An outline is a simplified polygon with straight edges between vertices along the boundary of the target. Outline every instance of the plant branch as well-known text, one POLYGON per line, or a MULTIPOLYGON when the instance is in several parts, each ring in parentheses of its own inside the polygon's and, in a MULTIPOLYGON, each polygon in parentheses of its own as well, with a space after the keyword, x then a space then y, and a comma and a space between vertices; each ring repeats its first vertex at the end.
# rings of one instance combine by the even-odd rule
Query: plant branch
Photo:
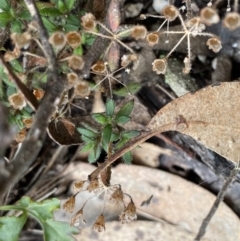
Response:
POLYGON ((37 22, 39 26, 40 38, 41 41, 46 53, 46 57, 48 61, 48 75, 47 86, 45 94, 43 99, 35 115, 32 127, 28 133, 26 140, 22 143, 21 147, 13 159, 9 163, 5 163, 3 167, 0 170, 0 184, 1 182, 0 191, 0 204, 3 200, 3 197, 24 174, 26 172, 37 156, 41 148, 45 138, 46 134, 47 127, 51 117, 55 110, 56 106, 60 102, 60 97, 63 92, 65 85, 64 79, 58 76, 56 60, 53 50, 51 46, 48 41, 48 34, 43 24, 35 4, 35 0, 25 0, 26 6, 28 7, 33 19, 37 22))
POLYGON ((217 210, 225 195, 229 187, 232 183, 237 175, 239 171, 240 170, 236 167, 231 171, 230 175, 224 184, 222 188, 219 192, 217 197, 208 214, 203 221, 200 228, 198 233, 194 241, 200 241, 202 237, 203 237, 210 222, 213 216, 217 210))

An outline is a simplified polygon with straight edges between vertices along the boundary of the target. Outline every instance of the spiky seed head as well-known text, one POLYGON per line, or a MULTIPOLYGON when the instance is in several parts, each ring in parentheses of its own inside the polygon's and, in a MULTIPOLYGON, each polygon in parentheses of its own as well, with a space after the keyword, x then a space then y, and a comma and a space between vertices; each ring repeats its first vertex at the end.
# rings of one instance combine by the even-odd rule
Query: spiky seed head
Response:
POLYGON ((119 218, 123 224, 126 223, 130 222, 137 219, 136 208, 136 207, 132 200, 131 201, 121 214, 119 217, 119 218))
POLYGON ((223 20, 223 23, 225 27, 232 31, 238 28, 239 26, 240 28, 240 17, 239 13, 235 12, 230 12, 229 14, 228 12, 223 20))
POLYGON ((102 213, 97 219, 94 224, 93 227, 94 230, 100 232, 104 231, 105 229, 105 221, 104 216, 102 213))
POLYGON ((78 80, 79 79, 77 74, 73 72, 71 72, 67 74, 68 87, 71 88, 75 85, 77 84, 78 80))
POLYGON ((65 46, 67 41, 66 37, 64 33, 60 31, 56 31, 58 32, 55 32, 51 35, 49 39, 49 43, 55 48, 58 50, 60 50, 65 46))
POLYGON ((91 91, 89 84, 87 81, 78 81, 80 82, 76 85, 75 86, 74 91, 75 95, 80 97, 83 98, 88 97, 91 91))
POLYGON ((153 63, 151 64, 153 65, 152 70, 156 72, 158 74, 165 74, 165 73, 167 69, 167 59, 163 58, 164 59, 155 59, 153 63))
POLYGON ((25 126, 27 129, 31 128, 33 122, 33 118, 31 117, 27 118, 24 118, 22 121, 25 126))
POLYGON ((75 205, 75 196, 74 195, 70 197, 63 205, 63 209, 64 209, 69 212, 72 213, 74 211, 75 205))
POLYGON ((16 134, 14 138, 17 143, 21 143, 26 139, 26 135, 27 133, 26 128, 21 129, 17 134, 16 134))
POLYGON ((40 100, 42 97, 43 99, 43 97, 45 93, 45 91, 41 89, 35 89, 34 88, 33 93, 38 100, 40 100))
POLYGON ((206 7, 202 9, 200 13, 200 17, 202 22, 209 26, 213 24, 217 24, 220 20, 220 18, 216 10, 210 7, 206 7))
POLYGON ((81 43, 81 36, 78 32, 74 31, 70 31, 72 32, 69 32, 66 34, 67 42, 70 46, 74 49, 79 47, 81 43))
POLYGON ((82 70, 84 66, 84 61, 82 57, 75 55, 73 55, 69 57, 68 60, 68 66, 73 69, 76 70, 82 70))
POLYGON ((123 193, 121 189, 122 188, 118 188, 118 190, 117 188, 111 196, 110 201, 111 201, 116 204, 118 205, 121 204, 119 205, 123 204, 123 197, 124 199, 123 193))
POLYGON ((81 19, 81 24, 84 30, 89 31, 95 31, 96 25, 97 25, 96 20, 93 14, 89 13, 86 13, 81 19))
POLYGON ((209 48, 210 49, 214 52, 216 53, 220 51, 222 47, 222 45, 220 39, 217 37, 211 37, 213 38, 209 38, 206 43, 206 44, 209 48))
POLYGON ((171 5, 167 5, 162 9, 162 13, 167 20, 169 21, 173 21, 178 17, 179 13, 178 9, 175 6, 171 5))
POLYGON ((16 47, 20 49, 23 48, 27 48, 29 45, 31 39, 31 35, 27 32, 23 32, 25 33, 12 33, 10 37, 11 37, 12 40, 16 47))
POLYGON ((91 68, 94 73, 99 74, 104 74, 106 71, 106 66, 104 62, 100 60, 98 61, 96 61, 98 62, 94 64, 91 68))
POLYGON ((14 109, 18 109, 21 110, 26 106, 26 102, 24 97, 23 94, 19 93, 15 93, 15 94, 10 95, 8 98, 10 105, 12 105, 14 109))
POLYGON ((139 25, 137 26, 136 26, 133 28, 131 33, 131 37, 137 40, 141 39, 145 39, 145 38, 147 34, 147 30, 145 26, 139 25))
POLYGON ((149 45, 152 46, 153 46, 158 43, 159 39, 159 34, 157 33, 151 33, 147 35, 146 39, 149 45))

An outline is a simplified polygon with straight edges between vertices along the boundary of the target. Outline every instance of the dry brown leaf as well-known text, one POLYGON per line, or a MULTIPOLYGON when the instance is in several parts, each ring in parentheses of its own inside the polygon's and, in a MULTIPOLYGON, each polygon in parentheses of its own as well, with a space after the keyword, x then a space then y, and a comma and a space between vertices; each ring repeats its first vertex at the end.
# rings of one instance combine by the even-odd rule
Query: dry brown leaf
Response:
POLYGON ((160 131, 163 132, 163 126, 165 130, 175 130, 188 135, 207 146, 209 148, 230 160, 236 163, 240 158, 240 98, 239 94, 240 90, 240 82, 226 82, 216 86, 209 86, 194 93, 187 94, 173 101, 164 107, 156 114, 148 125, 149 129, 157 133, 160 131))

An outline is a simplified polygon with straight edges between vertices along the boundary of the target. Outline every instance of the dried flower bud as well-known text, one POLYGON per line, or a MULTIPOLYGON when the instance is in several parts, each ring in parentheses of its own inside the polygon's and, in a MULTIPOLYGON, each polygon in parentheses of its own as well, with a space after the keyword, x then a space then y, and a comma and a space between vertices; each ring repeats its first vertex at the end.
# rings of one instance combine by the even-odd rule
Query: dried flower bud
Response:
POLYGON ((44 96, 45 92, 44 90, 40 89, 36 89, 32 91, 34 92, 33 93, 38 100, 39 100, 44 96))
POLYGON ((27 135, 26 128, 23 128, 22 131, 21 129, 17 135, 15 135, 14 139, 15 139, 17 143, 22 143, 26 138, 26 133, 27 135))
POLYGON ((94 230, 100 232, 104 231, 105 229, 105 220, 103 214, 101 214, 97 219, 94 224, 93 227, 94 230))
POLYGON ((75 182, 73 185, 73 192, 76 193, 82 190, 83 188, 83 184, 84 186, 85 181, 77 181, 79 182, 75 182))
POLYGON ((213 38, 209 38, 206 43, 206 45, 210 48, 208 49, 212 49, 212 51, 216 53, 219 52, 222 47, 220 39, 217 37, 211 37, 213 38))
POLYGON ((61 50, 66 44, 67 40, 65 34, 63 32, 59 31, 55 32, 50 36, 49 41, 51 45, 52 43, 53 47, 54 47, 58 50, 57 51, 61 50))
POLYGON ((12 105, 14 109, 18 109, 21 110, 26 106, 26 102, 24 96, 20 93, 16 93, 12 95, 8 97, 8 98, 10 105, 12 105))
POLYGON ((205 30, 206 27, 205 26, 201 21, 202 20, 198 17, 193 17, 195 18, 192 18, 186 22, 186 27, 189 29, 191 29, 192 36, 194 37, 196 36, 204 30, 205 30))
POLYGON ((118 190, 117 188, 111 196, 110 201, 111 201, 118 205, 121 204, 123 204, 123 197, 124 199, 123 193, 121 189, 122 188, 118 188, 118 190))
POLYGON ((173 21, 178 17, 179 13, 176 7, 172 5, 168 5, 166 6, 162 9, 162 13, 167 20, 169 21, 173 21))
POLYGON ((99 60, 100 61, 96 61, 98 62, 91 67, 91 68, 94 73, 99 74, 104 74, 106 71, 106 66, 104 62, 99 60))
POLYGON ((167 67, 167 59, 163 58, 164 59, 155 59, 153 63, 151 64, 153 65, 152 70, 156 72, 158 74, 165 74, 167 67))
POLYGON ((191 61, 187 56, 184 60, 184 64, 185 66, 183 70, 184 75, 185 74, 189 74, 191 69, 191 61))
POLYGON ((39 37, 39 28, 40 30, 38 22, 34 20, 35 21, 31 21, 28 25, 28 27, 27 31, 32 37, 37 38, 39 37))
POLYGON ((79 210, 71 219, 70 223, 71 227, 72 225, 77 226, 79 225, 80 219, 81 218, 83 217, 83 209, 79 210))
POLYGON ((218 14, 215 9, 208 7, 206 7, 202 9, 200 13, 200 17, 203 23, 204 23, 209 26, 213 24, 215 24, 219 22, 220 20, 220 18, 218 14))
POLYGON ((123 55, 121 59, 121 66, 124 67, 128 66, 131 62, 133 62, 137 61, 137 56, 134 54, 130 54, 128 55, 123 55))
POLYGON ((88 191, 91 192, 97 193, 98 192, 100 187, 98 179, 95 179, 91 181, 87 188, 88 191))
POLYGON ((157 33, 152 33, 148 34, 146 38, 147 42, 150 46, 153 46, 158 43, 159 39, 159 34, 157 33))
POLYGON ((15 47, 13 51, 6 51, 6 53, 4 55, 4 60, 7 62, 9 62, 19 57, 21 53, 20 49, 16 47, 15 47))
POLYGON ((82 57, 75 55, 71 55, 73 56, 69 57, 68 62, 69 67, 75 70, 82 70, 84 66, 84 61, 82 57))
POLYGON ((67 40, 67 43, 74 49, 79 47, 81 43, 81 36, 78 32, 74 31, 70 31, 72 32, 68 32, 66 36, 67 40))
POLYGON ((74 211, 75 205, 75 196, 74 195, 72 196, 64 203, 63 208, 64 209, 69 212, 72 213, 74 211))
POLYGON ((83 98, 88 97, 91 91, 89 84, 87 81, 79 81, 77 85, 75 85, 75 87, 74 91, 75 95, 79 96, 83 98))
POLYGON ((223 23, 225 27, 232 31, 238 28, 239 26, 240 28, 240 17, 239 13, 233 12, 229 13, 228 12, 223 20, 223 23))
POLYGON ((140 14, 139 19, 141 20, 145 20, 147 18, 145 14, 140 14))
POLYGON ((132 29, 131 36, 131 37, 137 40, 141 39, 145 39, 145 38, 147 34, 147 30, 145 26, 138 25, 140 26, 136 26, 132 29))
POLYGON ((122 224, 130 222, 137 219, 136 208, 136 207, 132 200, 131 201, 121 214, 119 217, 122 223, 122 224))
POLYGON ((96 20, 93 14, 90 13, 86 13, 81 19, 82 23, 81 21, 81 24, 84 29, 84 30, 89 31, 95 31, 96 25, 96 20))
POLYGON ((23 123, 27 129, 31 128, 33 122, 33 118, 29 117, 31 118, 26 118, 22 120, 23 123))
POLYGON ((25 33, 13 33, 11 34, 11 38, 13 42, 16 46, 16 47, 20 49, 23 48, 27 48, 29 45, 30 39, 31 41, 31 35, 27 32, 23 32, 25 33))
POLYGON ((68 86, 70 88, 71 88, 75 85, 77 84, 79 79, 77 74, 73 72, 71 72, 67 74, 68 86))

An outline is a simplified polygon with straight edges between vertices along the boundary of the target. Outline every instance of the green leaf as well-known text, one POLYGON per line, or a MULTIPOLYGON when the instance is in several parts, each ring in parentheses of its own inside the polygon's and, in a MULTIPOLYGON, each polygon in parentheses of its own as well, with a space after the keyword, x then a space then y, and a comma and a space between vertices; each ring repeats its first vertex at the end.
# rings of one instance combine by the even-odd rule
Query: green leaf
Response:
POLYGON ((11 19, 12 21, 12 15, 8 12, 0 12, 0 21, 6 23, 10 21, 11 19))
POLYGON ((56 198, 50 199, 45 200, 41 202, 37 202, 33 201, 28 197, 24 197, 14 206, 18 206, 16 207, 26 210, 34 217, 40 221, 42 221, 53 218, 53 211, 59 208, 60 208, 60 200, 56 198))
POLYGON ((127 85, 126 84, 127 88, 126 87, 120 88, 122 89, 114 90, 113 92, 114 94, 120 96, 125 97, 130 94, 132 94, 132 95, 136 93, 140 90, 141 86, 140 84, 136 83, 131 83, 127 85))
POLYGON ((95 145, 91 152, 89 154, 88 159, 89 163, 94 163, 99 157, 101 153, 101 146, 97 144, 98 145, 95 145))
POLYGON ((64 1, 62 0, 58 0, 57 3, 57 7, 61 13, 66 13, 67 11, 68 10, 66 5, 64 1))
POLYGON ((130 121, 131 119, 131 117, 127 116, 118 116, 120 117, 116 117, 115 120, 117 124, 124 124, 130 121))
POLYGON ((9 11, 11 7, 8 0, 1 0, 0 3, 0 10, 2 10, 4 12, 8 12, 9 11))
POLYGON ((74 49, 73 54, 75 55, 82 56, 83 54, 83 49, 81 44, 78 48, 74 49))
POLYGON ((46 27, 48 31, 52 32, 56 30, 57 28, 57 26, 50 21, 45 17, 42 17, 42 20, 45 27, 46 27))
POLYGON ((119 138, 119 134, 113 132, 111 136, 111 140, 109 141, 113 142, 117 141, 119 138))
POLYGON ((94 143, 97 141, 93 138, 90 138, 86 136, 82 135, 81 134, 81 138, 84 143, 89 143, 89 142, 94 143))
POLYGON ((115 148, 118 149, 120 148, 130 140, 126 138, 121 138, 121 140, 116 144, 115 148))
POLYGON ((87 144, 83 146, 83 147, 80 152, 83 152, 81 153, 86 152, 87 152, 91 150, 94 146, 94 143, 91 143, 91 142, 87 144))
POLYGON ((0 217, 0 241, 18 241, 20 233, 27 219, 27 214, 24 212, 20 217, 10 216, 8 216, 0 217))
POLYGON ((23 72, 24 71, 22 66, 18 60, 12 60, 10 63, 14 70, 18 72, 23 72))
POLYGON ((31 20, 31 16, 28 10, 24 10, 20 12, 17 16, 19 18, 23 20, 31 20))
POLYGON ((109 99, 106 103, 106 110, 107 116, 111 116, 112 117, 114 113, 115 105, 114 101, 111 99, 109 99))
POLYGON ((108 120, 105 114, 101 113, 93 113, 92 116, 95 121, 103 125, 107 123, 108 120))
POLYGON ((72 10, 73 6, 74 6, 75 0, 66 0, 66 2, 65 0, 68 11, 72 10))
POLYGON ((128 152, 126 152, 122 157, 123 160, 125 164, 129 164, 127 165, 131 164, 132 160, 132 155, 130 151, 128 152))
POLYGON ((130 130, 132 131, 127 131, 123 132, 121 136, 123 137, 121 138, 125 138, 130 140, 131 139, 139 135, 140 132, 135 130, 130 130))
POLYGON ((109 144, 110 140, 111 140, 112 130, 112 126, 109 124, 108 124, 103 128, 102 133, 102 137, 103 141, 105 144, 109 144))
POLYGON ((71 24, 77 26, 79 26, 80 21, 80 17, 79 19, 78 15, 76 15, 70 14, 67 19, 67 24, 71 24))
POLYGON ((115 119, 117 119, 121 116, 129 116, 131 113, 134 107, 134 99, 133 99, 129 101, 118 111, 118 113, 116 115, 115 119))
POLYGON ((48 8, 49 7, 41 9, 39 11, 42 16, 51 17, 57 17, 63 14, 58 10, 60 9, 50 7, 48 8))
POLYGON ((11 31, 17 33, 21 33, 22 31, 22 25, 20 21, 16 19, 15 18, 12 22, 11 20, 11 31))
POLYGON ((64 28, 66 32, 73 31, 78 31, 79 27, 73 24, 64 24, 64 28))
POLYGON ((96 138, 98 134, 99 133, 96 133, 91 130, 85 128, 79 127, 78 129, 77 127, 78 132, 83 135, 90 138, 96 138))
POLYGON ((49 219, 42 223, 42 224, 44 231, 44 240, 47 241, 72 241, 76 240, 70 235, 76 234, 80 233, 79 232, 78 228, 72 226, 71 227, 69 223, 65 222, 61 222, 50 219, 49 219))

